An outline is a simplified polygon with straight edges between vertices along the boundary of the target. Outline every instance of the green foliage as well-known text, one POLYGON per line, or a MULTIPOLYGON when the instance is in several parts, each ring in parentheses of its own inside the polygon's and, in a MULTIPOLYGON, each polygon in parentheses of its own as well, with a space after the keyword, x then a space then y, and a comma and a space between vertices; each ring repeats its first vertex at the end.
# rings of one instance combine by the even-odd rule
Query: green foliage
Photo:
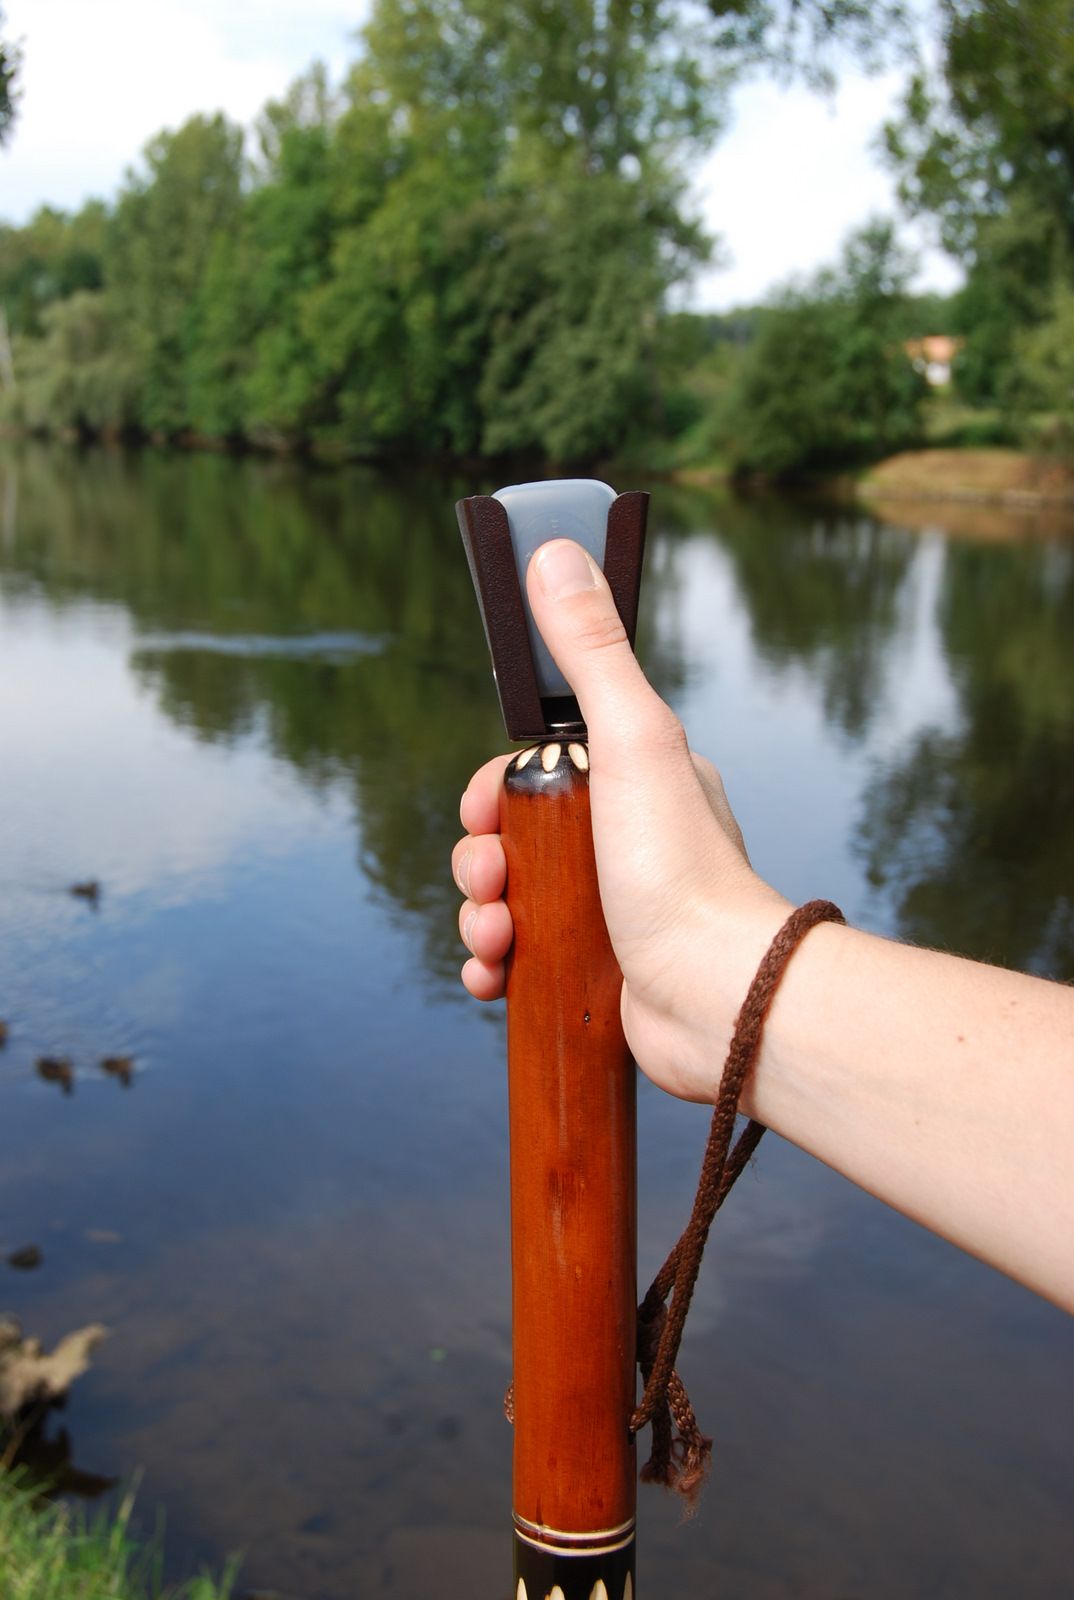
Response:
POLYGON ((889 156, 900 174, 902 197, 912 210, 936 217, 945 245, 968 266, 967 284, 957 306, 955 328, 967 341, 954 369, 960 396, 973 404, 1001 407, 1010 417, 1025 413, 1028 394, 1038 386, 1038 376, 1023 369, 1026 360, 1039 367, 1034 329, 1043 329, 1053 317, 1056 286, 1071 280, 1074 251, 1074 2, 1061 0, 940 0, 941 49, 936 70, 919 70, 909 86, 900 117, 885 130, 889 156))
MULTIPOLYGON (((18 92, 18 77, 21 64, 21 53, 17 45, 0 37, 0 146, 8 139, 14 121, 18 92)), ((3 9, 0 7, 0 30, 5 20, 3 9)))
POLYGON ((1069 246, 1074 246, 1074 16, 1073 0, 938 0, 942 48, 938 72, 919 71, 910 82, 900 119, 885 130, 890 155, 902 174, 902 194, 912 209, 938 216, 948 246, 961 257, 972 256, 981 218, 1003 214, 1015 196, 1054 219, 1069 246))
POLYGON ((100 291, 80 290, 61 300, 56 300, 41 313, 41 337, 33 340, 25 338, 15 341, 15 366, 20 383, 8 403, 11 419, 37 432, 59 430, 86 435, 133 430, 137 420, 138 374, 125 346, 105 296, 100 291))
POLYGON ((958 394, 970 404, 1012 409, 1024 384, 1020 368, 1021 332, 1036 327, 1048 313, 1058 245, 1053 220, 1028 200, 1015 196, 1006 212, 982 219, 977 231, 973 262, 965 286, 953 305, 952 331, 962 336, 965 342, 953 369, 958 394))
POLYGON ((1067 455, 1074 453, 1074 282, 1058 281, 1053 287, 1049 314, 1034 327, 1019 334, 1016 350, 1022 381, 1022 391, 1019 398, 1023 410, 1047 415, 1050 421, 1042 439, 1067 455))
POLYGON ((798 75, 817 88, 829 90, 835 85, 835 61, 839 53, 854 55, 872 70, 909 51, 911 8, 901 0, 707 0, 718 27, 717 42, 725 50, 745 62, 773 65, 786 77, 798 75))
POLYGON ((47 306, 79 291, 98 289, 103 283, 103 249, 108 222, 106 208, 99 201, 90 201, 71 217, 50 207, 42 207, 23 228, 0 225, 0 303, 4 304, 12 333, 41 334, 41 316, 47 306))
POLYGON ((536 0, 462 5, 459 0, 381 0, 366 31, 366 56, 347 84, 347 107, 334 131, 334 216, 341 222, 324 279, 299 297, 295 331, 311 356, 311 395, 328 400, 311 426, 362 453, 420 447, 427 452, 536 452, 561 459, 585 457, 620 445, 650 401, 649 336, 666 288, 704 253, 700 234, 680 217, 678 187, 664 158, 712 126, 705 67, 682 30, 682 8, 647 2, 630 8, 597 6, 586 0, 551 9, 536 0))
POLYGON ((29 389, 18 405, 39 426, 54 403, 56 427, 128 427, 171 438, 185 432, 292 447, 324 440, 355 454, 529 452, 567 460, 614 450, 650 419, 658 405, 653 346, 665 292, 707 253, 699 228, 684 217, 678 163, 714 130, 728 73, 711 49, 700 0, 639 0, 629 5, 577 0, 553 7, 533 0, 378 0, 363 34, 363 53, 338 100, 316 66, 259 119, 254 157, 245 164, 241 132, 219 117, 198 117, 150 142, 77 277, 64 252, 88 221, 43 213, 30 230, 12 230, 0 285, 12 327, 36 343, 19 351, 29 389), (53 299, 104 286, 94 328, 109 328, 110 363, 87 327, 87 301, 58 318, 47 313, 53 299), (83 382, 70 383, 80 350, 96 365, 83 382), (110 386, 117 410, 101 413, 110 386))
POLYGON ((129 173, 111 221, 105 248, 106 290, 114 307, 125 347, 139 369, 139 420, 148 431, 172 434, 190 424, 187 364, 193 333, 193 303, 216 240, 237 228, 241 214, 242 132, 221 116, 192 118, 176 133, 160 133, 145 148, 143 171, 129 173))
POLYGON ((505 235, 504 248, 489 274, 488 307, 491 313, 487 359, 479 392, 486 421, 481 442, 486 453, 534 450, 560 461, 592 457, 610 442, 621 445, 654 422, 658 398, 654 362, 658 309, 683 260, 696 259, 703 249, 699 235, 678 220, 665 195, 647 193, 644 182, 607 174, 566 183, 554 209, 538 210, 520 195, 505 235))
POLYGON ((326 275, 334 237, 332 127, 334 109, 323 68, 315 67, 296 83, 283 101, 266 106, 258 127, 260 154, 255 186, 246 197, 235 229, 215 234, 190 309, 188 328, 189 413, 193 426, 205 434, 271 440, 300 439, 315 430, 321 408, 317 356, 302 328, 302 300, 326 275))
POLYGON ((876 456, 909 446, 920 439, 926 382, 913 368, 902 346, 905 292, 910 265, 896 248, 890 226, 875 223, 850 239, 838 270, 822 272, 811 286, 789 293, 764 314, 755 341, 749 346, 727 394, 719 425, 728 457, 737 471, 780 477, 876 456))
POLYGON ((236 1564, 218 1582, 204 1574, 180 1587, 163 1588, 154 1549, 139 1547, 131 1533, 132 1495, 126 1496, 114 1516, 101 1515, 91 1521, 63 1503, 42 1501, 33 1488, 14 1474, 0 1475, 0 1594, 7 1600, 104 1600, 227 1600, 233 1592, 236 1564))
POLYGON ((860 0, 563 0, 376 0, 362 36, 362 54, 338 96, 316 65, 261 115, 249 157, 239 128, 205 115, 151 141, 111 210, 94 203, 72 217, 45 209, 24 229, 0 229, 0 300, 15 339, 16 414, 36 427, 199 436, 296 450, 315 443, 349 455, 514 456, 577 463, 617 453, 672 463, 730 458, 743 470, 785 473, 873 455, 916 439, 921 386, 899 353, 904 340, 928 331, 965 334, 956 374, 961 397, 1013 416, 1050 387, 1023 332, 1051 323, 1051 284, 1069 278, 1069 0, 1032 0, 1021 36, 1010 5, 983 0, 941 0, 943 71, 916 79, 901 123, 888 134, 910 200, 940 213, 948 239, 972 251, 970 282, 954 309, 911 304, 888 238, 863 235, 840 270, 725 329, 704 318, 690 328, 667 315, 668 294, 707 256, 708 242, 685 206, 682 163, 717 131, 729 82, 757 61, 826 82, 839 49, 876 64, 906 39, 903 0, 868 7, 860 0))

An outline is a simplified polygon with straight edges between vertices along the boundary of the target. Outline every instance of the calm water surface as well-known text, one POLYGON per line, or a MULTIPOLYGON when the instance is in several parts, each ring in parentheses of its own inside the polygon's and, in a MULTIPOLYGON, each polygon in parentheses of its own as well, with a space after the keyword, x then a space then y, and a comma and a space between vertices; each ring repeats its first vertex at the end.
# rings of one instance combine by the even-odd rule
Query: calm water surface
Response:
MULTIPOLYGON (((173 1575, 245 1549, 244 1585, 309 1600, 508 1595, 509 1433, 501 1414, 510 1339, 502 1016, 462 998, 448 858, 464 779, 503 739, 451 506, 455 494, 480 487, 215 459, 89 455, 7 446, 0 456, 0 1013, 12 1026, 0 1063, 0 1246, 40 1245, 39 1271, 0 1270, 0 1304, 48 1340, 98 1318, 112 1334, 47 1437, 73 1488, 89 1492, 141 1469, 145 1522, 163 1505, 173 1575), (70 1097, 34 1077, 40 1053, 71 1053, 78 1076, 70 1097), (109 1052, 137 1058, 128 1090, 96 1068, 109 1052), (66 891, 89 876, 104 885, 97 909, 66 891)), ((1074 979, 1074 537, 1023 521, 1011 539, 982 516, 913 527, 867 515, 658 491, 639 650, 701 749, 720 763, 759 868, 794 899, 826 894, 866 927, 1074 979)), ((716 1451, 712 1485, 691 1524, 655 1490, 641 1495, 641 1592, 652 1600, 878 1600, 1060 1597, 1074 1592, 1074 1324, 773 1138, 720 1217, 680 1362, 716 1451)), ((685 1218, 708 1118, 643 1086, 641 1097, 641 1275, 653 1268, 685 1218)))

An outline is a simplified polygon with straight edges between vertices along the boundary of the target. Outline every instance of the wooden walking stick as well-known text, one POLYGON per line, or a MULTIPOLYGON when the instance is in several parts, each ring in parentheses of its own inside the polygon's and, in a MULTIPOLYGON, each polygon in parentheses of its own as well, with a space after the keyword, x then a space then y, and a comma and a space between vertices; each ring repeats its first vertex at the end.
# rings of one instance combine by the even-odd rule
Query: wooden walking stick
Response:
POLYGON ((635 1450, 629 1423, 635 1402, 636 1253, 635 1079, 620 1023, 620 976, 600 910, 590 825, 587 748, 579 708, 535 631, 524 597, 524 570, 533 551, 548 538, 566 534, 584 543, 603 566, 630 638, 634 634, 648 495, 615 493, 589 479, 518 486, 458 502, 459 520, 481 608, 509 738, 538 741, 514 757, 506 772, 500 816, 515 937, 507 983, 514 1379, 507 1406, 514 1423, 513 1502, 516 1600, 632 1600, 634 1591, 635 1450))

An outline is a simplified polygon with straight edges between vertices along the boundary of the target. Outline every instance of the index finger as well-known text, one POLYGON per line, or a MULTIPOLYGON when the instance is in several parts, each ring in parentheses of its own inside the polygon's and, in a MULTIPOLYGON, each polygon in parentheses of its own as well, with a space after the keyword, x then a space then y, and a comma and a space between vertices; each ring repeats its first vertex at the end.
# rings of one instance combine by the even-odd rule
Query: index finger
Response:
POLYGON ((460 817, 465 830, 472 835, 498 833, 500 826, 500 796, 504 772, 513 755, 507 754, 493 758, 482 766, 471 779, 460 803, 460 817))

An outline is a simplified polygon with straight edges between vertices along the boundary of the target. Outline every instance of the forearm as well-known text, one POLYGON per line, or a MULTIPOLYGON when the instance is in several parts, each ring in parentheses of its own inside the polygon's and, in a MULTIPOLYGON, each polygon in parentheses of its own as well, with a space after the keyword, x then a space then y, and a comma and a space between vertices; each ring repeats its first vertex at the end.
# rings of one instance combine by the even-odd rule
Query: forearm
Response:
POLYGON ((825 924, 810 933, 790 964, 770 1014, 759 1059, 743 1109, 883 1200, 1068 1309, 1074 1308, 1074 989, 885 940, 855 930, 825 924))

